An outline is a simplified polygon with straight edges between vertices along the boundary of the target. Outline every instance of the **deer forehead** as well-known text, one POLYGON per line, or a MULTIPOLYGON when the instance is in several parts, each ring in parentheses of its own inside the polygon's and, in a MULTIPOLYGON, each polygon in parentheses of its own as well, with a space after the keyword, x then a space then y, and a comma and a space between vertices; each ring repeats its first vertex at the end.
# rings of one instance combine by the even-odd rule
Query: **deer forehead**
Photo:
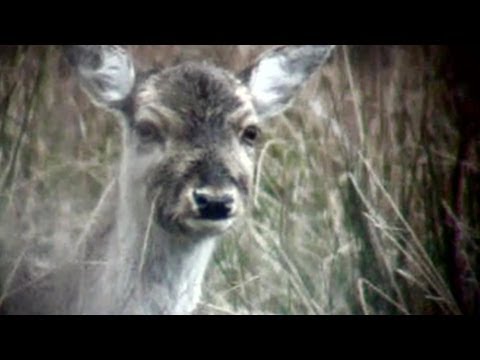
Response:
POLYGON ((154 73, 145 79, 137 86, 137 90, 134 95, 135 112, 134 116, 136 121, 145 117, 151 120, 160 122, 167 121, 173 126, 194 126, 205 125, 218 128, 228 123, 238 127, 243 127, 249 124, 258 122, 249 91, 242 83, 227 71, 206 64, 188 63, 158 73, 154 73))

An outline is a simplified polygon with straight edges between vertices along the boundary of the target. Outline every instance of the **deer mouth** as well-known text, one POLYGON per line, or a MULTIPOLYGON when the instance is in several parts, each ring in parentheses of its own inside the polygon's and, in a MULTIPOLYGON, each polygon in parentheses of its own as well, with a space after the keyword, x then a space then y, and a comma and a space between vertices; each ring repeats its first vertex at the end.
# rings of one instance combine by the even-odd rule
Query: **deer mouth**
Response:
POLYGON ((173 216, 163 217, 160 211, 158 214, 157 219, 159 226, 171 233, 189 237, 197 237, 201 238, 205 237, 218 236, 224 233, 234 225, 238 217, 236 214, 230 214, 226 215, 221 211, 213 211, 207 214, 196 211, 189 211, 184 213, 173 216))
POLYGON ((222 219, 207 219, 196 217, 192 218, 185 219, 185 225, 194 232, 201 233, 208 233, 213 235, 217 235, 223 233, 229 229, 233 224, 235 222, 235 218, 233 217, 222 219))

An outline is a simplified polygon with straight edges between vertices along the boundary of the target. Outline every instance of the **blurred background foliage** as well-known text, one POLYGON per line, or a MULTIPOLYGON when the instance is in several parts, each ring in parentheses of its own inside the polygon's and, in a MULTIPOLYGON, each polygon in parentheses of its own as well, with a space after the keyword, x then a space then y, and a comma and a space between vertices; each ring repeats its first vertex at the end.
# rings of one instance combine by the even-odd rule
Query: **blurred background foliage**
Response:
MULTIPOLYGON (((207 276, 199 314, 479 314, 480 176, 480 89, 479 52, 475 46, 420 45, 353 45, 338 47, 328 65, 308 82, 292 109, 268 123, 265 145, 259 154, 259 165, 253 213, 244 227, 221 242, 207 276)), ((3 291, 17 259, 1 251, 5 244, 18 244, 19 254, 32 244, 43 245, 47 249, 69 246, 71 239, 79 235, 103 189, 115 173, 120 154, 120 126, 111 114, 93 106, 78 85, 56 46, 0 46, 0 267, 3 291)), ((231 45, 225 46, 197 45, 126 46, 133 53, 138 69, 146 70, 153 66, 169 66, 185 60, 207 61, 239 72, 270 46, 231 45)))

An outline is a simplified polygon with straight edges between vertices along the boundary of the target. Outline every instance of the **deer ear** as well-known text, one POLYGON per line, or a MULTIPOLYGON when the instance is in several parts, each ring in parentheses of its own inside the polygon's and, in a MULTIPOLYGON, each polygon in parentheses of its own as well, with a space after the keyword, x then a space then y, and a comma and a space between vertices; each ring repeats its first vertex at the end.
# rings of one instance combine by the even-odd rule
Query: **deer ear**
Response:
POLYGON ((113 107, 128 98, 132 91, 135 81, 135 71, 133 63, 130 57, 124 49, 118 46, 110 45, 69 45, 65 47, 65 53, 68 60, 77 70, 81 83, 94 100, 102 105, 113 107))
POLYGON ((242 72, 240 76, 249 89, 254 101, 254 105, 260 118, 266 118, 274 116, 282 112, 288 108, 296 94, 303 84, 314 72, 318 68, 327 61, 335 45, 297 45, 295 46, 282 46, 266 52, 251 66, 242 72))

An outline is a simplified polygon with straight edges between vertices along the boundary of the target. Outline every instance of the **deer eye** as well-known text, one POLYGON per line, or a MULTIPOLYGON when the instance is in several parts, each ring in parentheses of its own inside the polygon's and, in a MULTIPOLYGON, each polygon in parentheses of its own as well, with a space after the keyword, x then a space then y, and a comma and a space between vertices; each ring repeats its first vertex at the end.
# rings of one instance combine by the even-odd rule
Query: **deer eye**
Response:
POLYGON ((161 135, 159 130, 157 126, 151 122, 149 121, 142 121, 135 126, 135 130, 140 139, 145 142, 156 141, 160 141, 161 139, 161 135))
POLYGON ((248 126, 243 130, 242 135, 241 137, 242 141, 251 146, 253 146, 260 135, 260 130, 258 127, 254 126, 248 126))

